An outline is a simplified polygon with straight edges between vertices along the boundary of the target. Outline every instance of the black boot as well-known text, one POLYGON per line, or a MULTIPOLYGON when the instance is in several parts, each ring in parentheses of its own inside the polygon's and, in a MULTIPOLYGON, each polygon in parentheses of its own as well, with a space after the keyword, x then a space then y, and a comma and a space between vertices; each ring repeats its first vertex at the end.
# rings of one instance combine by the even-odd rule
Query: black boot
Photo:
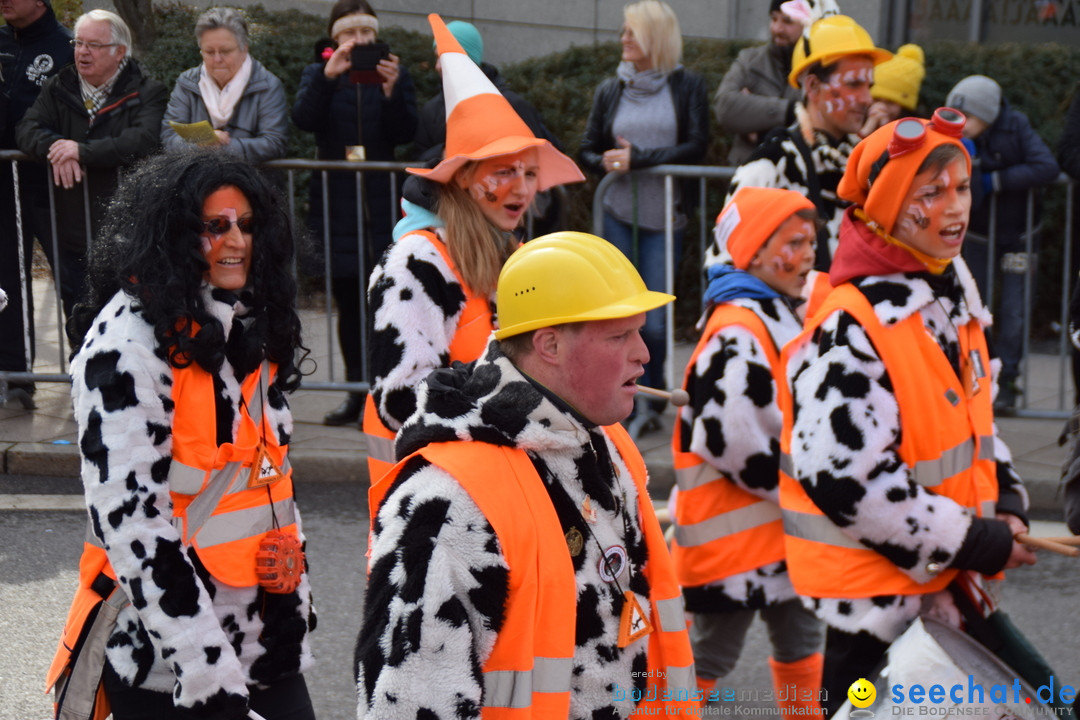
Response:
POLYGON ((324 425, 333 426, 340 426, 357 422, 360 416, 364 399, 364 394, 357 392, 350 392, 338 407, 326 414, 323 421, 324 425))

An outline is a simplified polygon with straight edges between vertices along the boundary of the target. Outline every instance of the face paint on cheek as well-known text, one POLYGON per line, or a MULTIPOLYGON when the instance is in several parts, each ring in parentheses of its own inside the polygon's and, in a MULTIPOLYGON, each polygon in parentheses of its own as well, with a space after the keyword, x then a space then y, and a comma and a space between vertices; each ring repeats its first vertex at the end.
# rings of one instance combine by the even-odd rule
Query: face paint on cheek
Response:
POLYGON ((206 231, 200 235, 202 250, 204 255, 210 252, 215 245, 219 244, 232 228, 232 225, 237 222, 237 212, 235 208, 224 208, 219 211, 218 216, 223 217, 230 221, 230 226, 225 233, 218 234, 206 231))
POLYGON ((923 208, 916 204, 913 204, 908 207, 907 212, 912 222, 921 229, 926 230, 930 224, 930 218, 923 212, 923 208))

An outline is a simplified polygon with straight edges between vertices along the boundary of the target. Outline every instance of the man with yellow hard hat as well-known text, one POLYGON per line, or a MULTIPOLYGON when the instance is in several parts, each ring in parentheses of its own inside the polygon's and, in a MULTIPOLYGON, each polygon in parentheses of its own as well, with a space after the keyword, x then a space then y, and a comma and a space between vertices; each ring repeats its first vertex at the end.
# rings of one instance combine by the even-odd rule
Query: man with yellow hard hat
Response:
POLYGON ((497 285, 498 328, 478 361, 435 371, 417 389, 417 410, 396 436, 396 455, 403 459, 370 490, 371 528, 367 600, 356 652, 359 718, 480 717, 526 716, 540 718, 597 717, 625 718, 636 712, 692 716, 697 707, 693 662, 677 579, 645 486, 646 472, 642 457, 618 422, 630 414, 648 352, 641 335, 646 312, 672 302, 674 296, 648 290, 632 264, 611 243, 591 235, 562 231, 524 244, 504 264, 497 285))
MULTIPOLYGON (((839 226, 846 203, 838 198, 835 191, 852 150, 859 140, 858 132, 863 125, 872 100, 870 88, 873 83, 874 66, 889 59, 892 54, 875 46, 869 34, 850 17, 838 14, 828 14, 813 21, 794 47, 788 83, 802 91, 803 101, 795 107, 796 121, 790 126, 772 131, 734 174, 725 203, 729 203, 741 187, 764 187, 795 190, 813 201, 825 226, 819 234, 815 268, 827 271, 837 242, 839 226)), ((706 255, 706 266, 718 263, 722 250, 713 242, 706 255)), ((810 13, 831 12, 818 4, 810 9, 810 13)))

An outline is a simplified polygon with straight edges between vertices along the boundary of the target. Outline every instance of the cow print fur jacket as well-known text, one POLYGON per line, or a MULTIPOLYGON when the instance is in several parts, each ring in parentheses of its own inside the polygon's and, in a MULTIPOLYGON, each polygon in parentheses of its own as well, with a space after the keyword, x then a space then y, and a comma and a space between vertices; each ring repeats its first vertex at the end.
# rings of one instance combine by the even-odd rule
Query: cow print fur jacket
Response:
MULTIPOLYGON (((887 370, 863 328, 847 313, 839 309, 826 319, 807 344, 792 354, 787 367, 794 400, 793 441, 791 455, 797 478, 812 499, 849 537, 879 551, 917 582, 929 582, 928 562, 990 574, 1001 570, 1009 556, 1013 538, 1003 522, 977 517, 949 498, 931 492, 911 480, 909 470, 898 454, 902 430, 887 370)), ((881 322, 887 326, 917 313, 959 375, 959 343, 956 329, 974 316, 987 329, 991 321, 964 261, 957 257, 941 277, 922 272, 857 278, 852 281, 870 302, 881 322)), ((918 614, 925 600, 928 606, 940 598, 928 596, 883 595, 870 598, 814 598, 805 600, 826 623, 849 634, 865 631, 888 643, 895 639, 918 614)), ((994 429, 994 451, 999 489, 998 512, 1008 512, 1023 518, 1027 503, 1026 491, 1012 466, 1010 453, 994 429)))
MULTIPOLYGON (((805 107, 796 105, 797 122, 789 128, 778 129, 769 134, 748 159, 735 170, 725 201, 725 206, 741 187, 762 187, 794 190, 811 199, 807 164, 791 134, 800 136, 809 149, 821 194, 821 219, 825 222, 829 240, 829 258, 835 254, 843 212, 849 204, 837 196, 836 189, 844 173, 849 156, 859 140, 858 136, 849 134, 837 139, 822 131, 812 129, 805 107)), ((706 267, 722 260, 722 250, 714 240, 706 251, 706 267)))
MULTIPOLYGON (((416 387, 433 369, 449 366, 449 349, 457 330, 458 321, 466 303, 466 296, 462 285, 437 248, 421 233, 408 233, 396 239, 373 272, 369 282, 369 302, 374 324, 371 342, 371 358, 373 375, 372 396, 379 414, 385 425, 396 432, 417 408, 416 387)), ((409 214, 441 223, 435 216, 415 207, 409 214)), ((444 240, 442 227, 433 229, 444 240)))
MULTIPOLYGON (((268 594, 259 587, 230 587, 211 577, 173 525, 168 480, 172 449, 172 369, 159 352, 153 330, 131 297, 120 291, 105 305, 72 362, 72 395, 82 454, 81 474, 93 532, 103 541, 109 561, 131 603, 121 611, 105 652, 108 661, 127 686, 172 694, 175 706, 197 710, 200 717, 238 717, 245 712, 249 684, 262 686, 303 671, 312 663, 307 638, 315 623, 307 574, 295 594, 268 594)), ((230 426, 234 438, 239 422, 240 383, 227 359, 214 381, 222 397, 192 400, 216 405, 219 433, 230 426)), ((203 286, 205 305, 229 333, 243 332, 243 307, 232 293, 203 286)), ((284 394, 271 385, 264 415, 282 443, 288 442, 293 420, 284 394)))
MULTIPOLYGON (((691 401, 680 410, 682 450, 694 453, 720 472, 728 481, 761 498, 779 504, 779 441, 782 419, 776 400, 776 386, 764 348, 753 333, 742 325, 729 325, 710 338, 692 366, 686 385, 691 401)), ((745 609, 757 609, 796 598, 783 559, 706 585, 682 589, 690 612, 718 612, 745 609)), ((750 310, 762 319, 777 350, 802 331, 802 322, 783 298, 762 299, 740 298, 730 303, 750 310)))
MULTIPOLYGON (((495 531, 464 488, 448 473, 417 456, 407 461, 373 521, 366 606, 356 652, 359 719, 420 718, 451 720, 480 717, 484 696, 482 669, 502 628, 508 593, 509 571, 495 531)), ((559 485, 579 508, 588 493, 597 512, 597 522, 589 526, 596 535, 573 560, 578 591, 570 718, 625 718, 635 709, 632 700, 613 700, 613 682, 624 688, 642 687, 643 678, 632 673, 646 671, 646 637, 620 650, 617 640, 622 594, 599 576, 599 546, 623 545, 628 551, 630 580, 624 570, 619 583, 635 592, 647 615, 649 586, 641 570, 648 556, 640 526, 636 489, 625 464, 604 432, 522 375, 492 342, 477 362, 434 372, 418 390, 419 409, 397 436, 399 458, 435 441, 476 440, 525 450, 545 483, 559 485)))

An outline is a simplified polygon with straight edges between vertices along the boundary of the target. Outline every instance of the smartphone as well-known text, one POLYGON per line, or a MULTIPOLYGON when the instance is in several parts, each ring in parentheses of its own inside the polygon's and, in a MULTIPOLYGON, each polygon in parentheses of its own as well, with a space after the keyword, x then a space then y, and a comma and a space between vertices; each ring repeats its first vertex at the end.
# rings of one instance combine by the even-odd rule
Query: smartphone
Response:
POLYGON ((369 43, 371 44, 355 45, 351 51, 351 60, 350 81, 355 84, 380 84, 384 81, 377 71, 377 66, 380 61, 389 57, 390 53, 389 44, 382 42, 369 43))

